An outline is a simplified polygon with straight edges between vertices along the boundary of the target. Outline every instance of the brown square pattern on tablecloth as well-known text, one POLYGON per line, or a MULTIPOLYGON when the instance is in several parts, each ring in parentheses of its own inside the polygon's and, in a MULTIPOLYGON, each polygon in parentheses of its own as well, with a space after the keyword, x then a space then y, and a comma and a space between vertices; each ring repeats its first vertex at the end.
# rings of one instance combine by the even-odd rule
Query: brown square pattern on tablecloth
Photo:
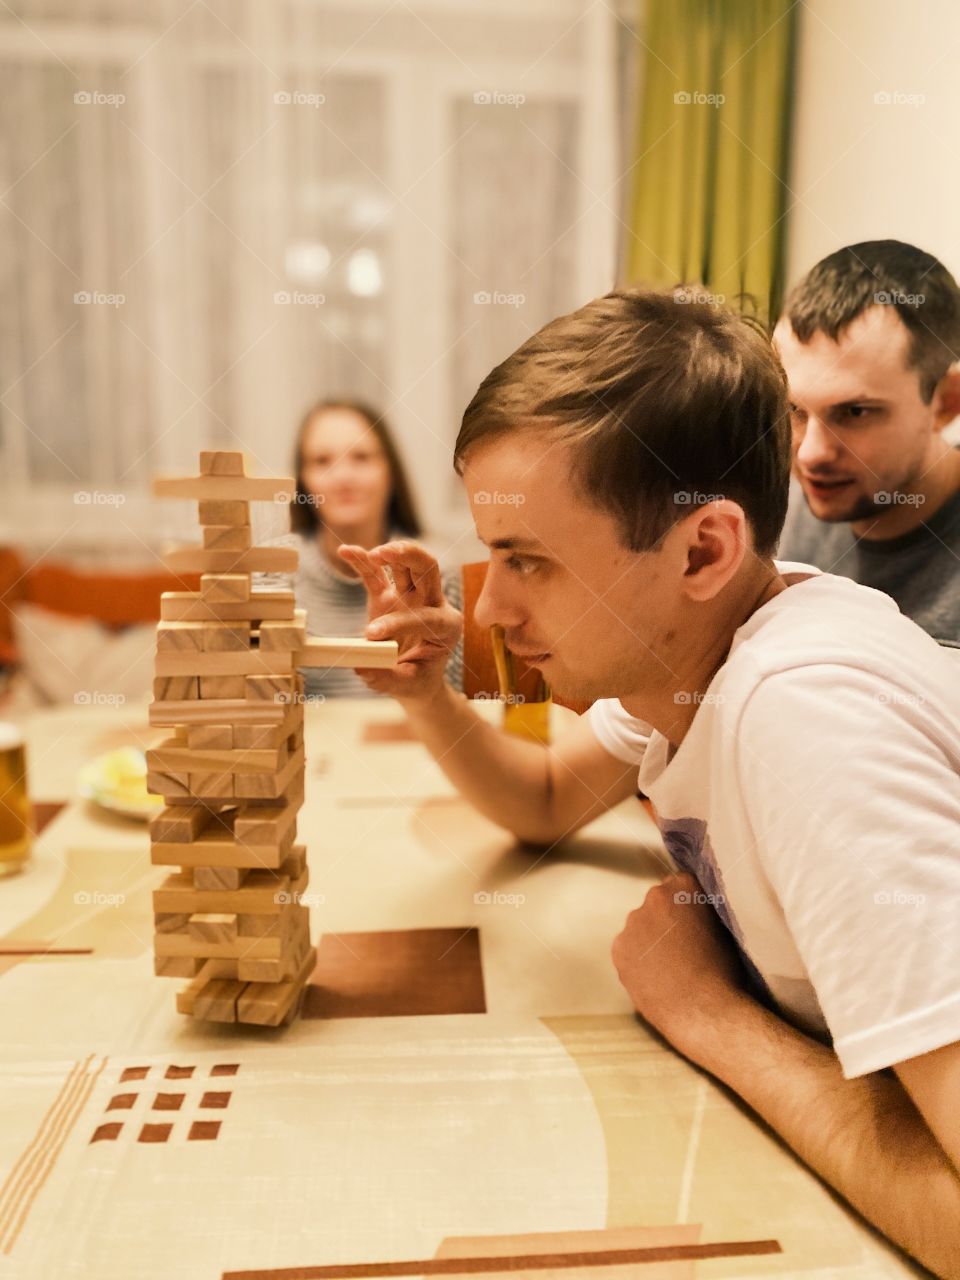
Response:
POLYGON ((414 1016, 486 1012, 479 931, 472 927, 322 935, 319 945, 317 965, 304 994, 303 1018, 414 1016))

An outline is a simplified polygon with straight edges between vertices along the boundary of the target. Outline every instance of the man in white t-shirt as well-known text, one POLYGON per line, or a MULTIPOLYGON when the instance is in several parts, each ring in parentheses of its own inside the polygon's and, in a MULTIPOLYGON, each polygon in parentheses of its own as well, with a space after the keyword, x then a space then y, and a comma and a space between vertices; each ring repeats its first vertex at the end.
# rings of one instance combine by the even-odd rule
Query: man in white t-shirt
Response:
POLYGON ((369 686, 400 698, 415 729, 455 784, 484 813, 522 838, 549 847, 637 789, 650 795, 678 874, 649 892, 613 945, 614 962, 636 1009, 682 1053, 736 1091, 824 1178, 880 1229, 941 1276, 960 1277, 960 691, 960 664, 879 592, 801 565, 777 565, 772 558, 786 510, 791 440, 783 372, 764 335, 723 310, 663 294, 621 290, 545 327, 487 377, 466 412, 454 455, 491 560, 475 619, 504 627, 508 644, 568 697, 595 701, 588 715, 550 747, 507 737, 482 720, 443 681, 444 662, 459 633, 459 615, 444 600, 436 561, 411 543, 341 551, 367 583, 372 621, 366 635, 399 639, 402 657, 394 671, 363 673, 369 686))

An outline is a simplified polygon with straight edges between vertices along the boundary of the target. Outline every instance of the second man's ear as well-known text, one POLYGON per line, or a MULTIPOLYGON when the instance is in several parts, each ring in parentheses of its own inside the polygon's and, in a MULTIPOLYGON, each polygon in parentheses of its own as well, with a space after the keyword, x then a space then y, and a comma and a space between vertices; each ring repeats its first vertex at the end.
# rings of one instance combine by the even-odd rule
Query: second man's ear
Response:
POLYGON ((942 378, 934 391, 933 402, 936 429, 940 431, 960 416, 960 365, 953 365, 942 378))

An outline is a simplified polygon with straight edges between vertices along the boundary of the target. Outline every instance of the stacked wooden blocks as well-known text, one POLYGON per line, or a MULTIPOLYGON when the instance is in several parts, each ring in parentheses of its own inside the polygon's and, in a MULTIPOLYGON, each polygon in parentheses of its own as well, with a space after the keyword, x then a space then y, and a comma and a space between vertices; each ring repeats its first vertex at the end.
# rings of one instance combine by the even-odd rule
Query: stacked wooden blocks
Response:
POLYGON ((172 731, 147 752, 148 790, 164 797, 165 807, 150 824, 152 863, 177 868, 154 893, 156 974, 192 980, 177 996, 177 1010, 201 1019, 275 1026, 293 1019, 316 959, 310 936, 308 907, 300 901, 308 880, 305 846, 296 843, 296 817, 304 797, 303 679, 298 669, 305 666, 393 666, 398 646, 352 639, 306 639, 304 612, 296 608, 293 591, 252 591, 252 572, 290 572, 298 565, 296 549, 251 546, 250 501, 288 501, 294 491, 294 480, 246 477, 240 452, 204 452, 198 477, 156 480, 157 496, 198 499, 203 546, 177 549, 164 558, 172 570, 201 573, 200 592, 168 592, 162 598, 150 723, 172 731))

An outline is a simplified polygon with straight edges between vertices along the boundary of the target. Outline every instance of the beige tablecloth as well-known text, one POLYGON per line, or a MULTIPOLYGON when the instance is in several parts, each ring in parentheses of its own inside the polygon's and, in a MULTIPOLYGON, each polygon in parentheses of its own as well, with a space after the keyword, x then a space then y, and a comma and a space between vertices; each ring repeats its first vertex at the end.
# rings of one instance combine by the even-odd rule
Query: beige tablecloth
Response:
POLYGON ((310 906, 320 956, 300 1021, 279 1030, 197 1023, 174 1012, 175 981, 153 976, 151 892, 165 873, 149 864, 146 828, 72 800, 78 766, 101 750, 148 739, 145 708, 75 708, 36 716, 28 726, 33 798, 71 802, 43 832, 27 872, 0 885, 0 1274, 23 1280, 216 1280, 225 1275, 498 1274, 531 1254, 526 1274, 564 1276, 877 1278, 920 1274, 860 1223, 723 1091, 655 1039, 636 1021, 609 961, 609 942, 666 866, 655 830, 637 802, 627 802, 543 858, 528 853, 460 800, 385 699, 307 707, 307 796, 299 824, 311 865, 310 906))

